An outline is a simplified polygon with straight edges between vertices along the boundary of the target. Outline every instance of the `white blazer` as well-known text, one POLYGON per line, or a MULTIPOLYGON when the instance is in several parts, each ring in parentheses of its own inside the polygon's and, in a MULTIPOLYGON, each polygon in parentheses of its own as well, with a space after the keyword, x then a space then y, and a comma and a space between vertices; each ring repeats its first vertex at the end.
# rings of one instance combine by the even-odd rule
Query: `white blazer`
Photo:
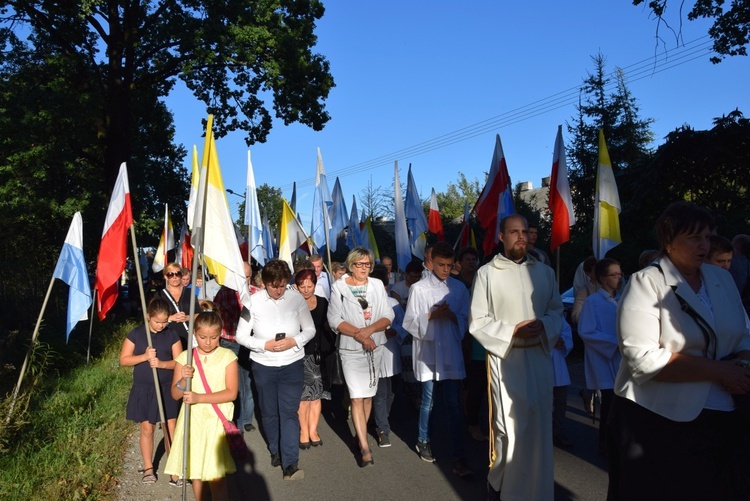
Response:
MULTIPOLYGON (((339 350, 362 350, 362 345, 352 337, 338 333, 338 326, 343 322, 347 322, 356 327, 366 327, 361 305, 352 293, 349 287, 345 282, 345 276, 334 283, 331 289, 331 296, 327 316, 330 326, 339 336, 339 350)), ((395 315, 388 299, 384 285, 379 279, 368 277, 367 288, 365 298, 372 308, 372 324, 383 318, 387 318, 391 323, 395 315)), ((374 333, 370 337, 378 347, 386 343, 385 329, 374 333)))
POLYGON ((729 272, 711 265, 702 265, 701 274, 713 311, 713 317, 669 259, 663 257, 656 261, 658 266, 650 266, 632 275, 623 293, 617 312, 618 338, 623 359, 615 383, 615 394, 629 399, 654 412, 674 421, 692 421, 702 411, 711 385, 710 381, 688 382, 662 382, 653 379, 667 363, 673 352, 696 356, 706 356, 706 344, 703 332, 691 315, 682 309, 678 296, 711 326, 717 338, 715 359, 720 359, 736 352, 750 349, 750 338, 740 297, 729 272))

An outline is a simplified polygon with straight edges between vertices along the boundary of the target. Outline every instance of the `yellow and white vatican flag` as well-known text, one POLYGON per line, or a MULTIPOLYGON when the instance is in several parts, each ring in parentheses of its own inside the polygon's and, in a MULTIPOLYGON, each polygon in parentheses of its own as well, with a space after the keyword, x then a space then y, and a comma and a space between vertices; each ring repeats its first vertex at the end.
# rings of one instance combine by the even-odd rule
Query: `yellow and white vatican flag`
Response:
POLYGON ((607 252, 622 242, 620 230, 619 215, 621 211, 621 206, 617 187, 603 132, 603 130, 599 128, 599 163, 598 167, 594 209, 593 246, 594 254, 597 260, 604 258, 607 252))

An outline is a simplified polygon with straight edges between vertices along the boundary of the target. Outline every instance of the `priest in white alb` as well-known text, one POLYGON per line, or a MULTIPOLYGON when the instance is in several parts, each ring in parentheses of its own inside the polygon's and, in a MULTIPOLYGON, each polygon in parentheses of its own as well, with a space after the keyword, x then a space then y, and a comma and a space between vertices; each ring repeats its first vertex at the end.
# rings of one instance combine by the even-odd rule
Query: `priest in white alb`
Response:
POLYGON ((491 442, 492 462, 488 477, 491 498, 507 501, 545 501, 554 499, 554 469, 552 428, 553 376, 550 360, 550 352, 560 335, 563 309, 553 270, 527 254, 528 223, 523 216, 513 214, 501 220, 499 236, 505 250, 478 270, 473 287, 469 318, 469 331, 488 351, 491 392, 492 432, 491 442))

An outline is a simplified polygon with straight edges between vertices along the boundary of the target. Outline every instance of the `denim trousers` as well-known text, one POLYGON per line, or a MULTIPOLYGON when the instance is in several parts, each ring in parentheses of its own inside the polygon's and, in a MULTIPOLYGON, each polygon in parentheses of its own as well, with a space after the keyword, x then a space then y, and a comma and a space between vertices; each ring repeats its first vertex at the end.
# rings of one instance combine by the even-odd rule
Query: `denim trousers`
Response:
POLYGON ((269 452, 273 454, 280 453, 284 468, 297 463, 299 458, 299 441, 300 431, 298 411, 303 390, 304 371, 302 358, 290 364, 278 367, 268 366, 253 362, 252 369, 257 388, 263 428, 266 438, 269 452))
POLYGON ((221 338, 220 343, 221 347, 229 349, 238 357, 238 371, 239 377, 238 396, 235 402, 235 415, 237 415, 237 425, 242 431, 244 425, 252 423, 254 412, 254 401, 252 391, 252 386, 249 355, 249 351, 243 350, 240 344, 221 338), (243 353, 242 358, 240 358, 241 349, 243 353))
POLYGON ((463 439, 464 429, 464 423, 460 400, 461 392, 461 380, 443 380, 441 381, 428 381, 422 382, 422 401, 419 415, 418 440, 422 442, 430 441, 429 432, 435 398, 439 394, 442 398, 445 415, 448 420, 451 449, 451 459, 455 460, 464 457, 463 439))

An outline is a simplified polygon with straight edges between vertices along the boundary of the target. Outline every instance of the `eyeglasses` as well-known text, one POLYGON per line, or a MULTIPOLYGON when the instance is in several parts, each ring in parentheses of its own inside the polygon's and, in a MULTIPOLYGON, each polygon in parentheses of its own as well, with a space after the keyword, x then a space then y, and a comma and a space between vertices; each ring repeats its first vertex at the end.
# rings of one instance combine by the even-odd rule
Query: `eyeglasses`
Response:
POLYGON ((178 272, 170 272, 166 273, 166 277, 169 278, 178 277, 182 277, 182 275, 183 275, 181 271, 176 271, 178 272))
POLYGON ((352 264, 354 267, 362 269, 363 268, 371 268, 372 265, 373 264, 368 261, 369 262, 353 262, 352 264))

